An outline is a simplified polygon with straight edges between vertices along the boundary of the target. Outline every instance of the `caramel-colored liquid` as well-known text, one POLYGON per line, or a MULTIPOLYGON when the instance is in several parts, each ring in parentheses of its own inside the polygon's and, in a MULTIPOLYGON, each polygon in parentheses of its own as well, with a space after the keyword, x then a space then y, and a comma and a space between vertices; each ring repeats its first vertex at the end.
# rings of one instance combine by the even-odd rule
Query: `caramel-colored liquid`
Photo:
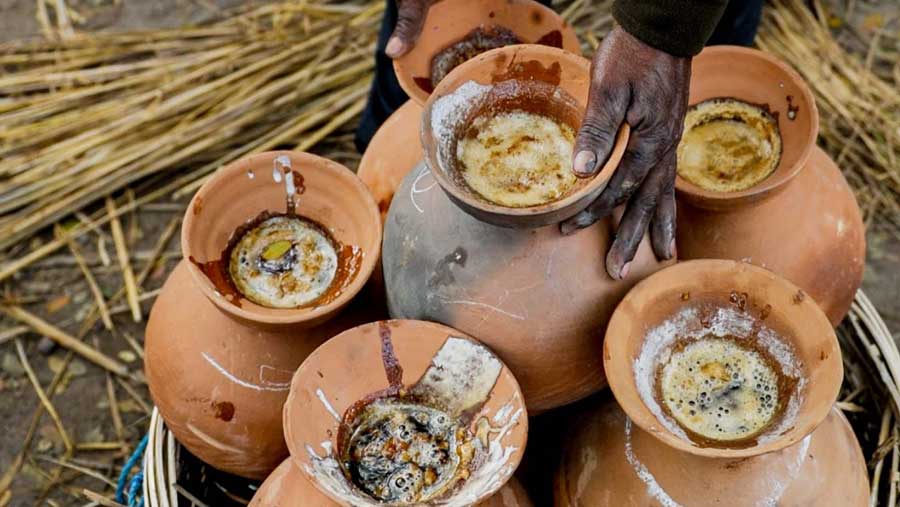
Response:
POLYGON ((458 421, 439 409, 395 398, 381 398, 373 401, 356 415, 347 445, 342 454, 343 471, 357 487, 376 500, 394 505, 417 505, 440 496, 465 477, 465 472, 474 452, 471 435, 458 421))
POLYGON ((490 116, 480 116, 474 120, 468 135, 460 139, 456 150, 462 177, 469 187, 486 200, 506 207, 527 207, 549 203, 565 197, 576 185, 576 178, 572 170, 572 154, 575 136, 573 129, 546 116, 520 111, 514 111, 490 116))
POLYGON ((763 351, 751 348, 733 339, 712 336, 680 344, 673 349, 667 362, 659 366, 657 382, 658 395, 666 412, 686 431, 704 441, 739 442, 754 438, 776 421, 783 411, 786 384, 776 362, 763 351))
POLYGON ((679 175, 704 190, 718 192, 734 192, 749 189, 771 175, 777 167, 781 158, 782 143, 777 120, 762 108, 733 99, 712 99, 693 106, 686 115, 683 136, 677 152, 679 175))
POLYGON ((265 220, 245 233, 236 243, 230 253, 229 274, 234 285, 243 296, 260 305, 275 308, 294 308, 312 303, 320 299, 329 289, 335 280, 338 269, 338 253, 329 236, 316 225, 296 216, 275 216, 265 220))

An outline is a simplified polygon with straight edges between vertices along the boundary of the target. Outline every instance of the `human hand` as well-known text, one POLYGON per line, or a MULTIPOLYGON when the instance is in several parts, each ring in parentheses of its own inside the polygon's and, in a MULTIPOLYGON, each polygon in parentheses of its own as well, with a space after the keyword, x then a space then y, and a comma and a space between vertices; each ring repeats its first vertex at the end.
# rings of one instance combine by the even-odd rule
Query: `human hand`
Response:
POLYGON ((437 0, 397 0, 398 12, 398 20, 393 32, 386 45, 385 52, 390 58, 397 58, 407 53, 415 44, 421 32, 428 9, 437 0))
POLYGON ((625 153, 607 186, 598 198, 583 211, 560 225, 562 234, 571 234, 611 214, 616 207, 628 202, 606 259, 606 270, 616 280, 627 276, 631 262, 649 225, 652 247, 658 259, 671 259, 675 254, 675 201, 676 149, 681 138, 690 82, 691 58, 676 57, 647 45, 617 26, 605 38, 595 54, 592 64, 592 76, 586 113, 575 143, 574 172, 581 177, 593 176, 604 164, 610 155, 619 129, 623 120, 630 125, 631 131, 625 153))

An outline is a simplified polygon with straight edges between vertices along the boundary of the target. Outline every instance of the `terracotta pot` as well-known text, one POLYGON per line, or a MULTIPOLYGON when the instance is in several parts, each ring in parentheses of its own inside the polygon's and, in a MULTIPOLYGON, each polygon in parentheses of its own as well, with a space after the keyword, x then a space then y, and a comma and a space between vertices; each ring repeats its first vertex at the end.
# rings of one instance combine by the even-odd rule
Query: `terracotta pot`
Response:
MULTIPOLYGON (((866 505, 868 493, 865 464, 850 426, 833 407, 842 381, 842 363, 837 339, 824 313, 795 285, 767 270, 749 264, 722 260, 686 261, 652 275, 637 285, 619 305, 610 322, 604 346, 604 362, 612 391, 625 414, 609 402, 582 421, 557 477, 557 503, 561 505, 711 506, 804 505, 866 505), (775 397, 784 401, 783 410, 748 441, 728 442, 699 441, 673 420, 672 412, 659 408, 660 358, 673 357, 677 340, 708 337, 733 338, 751 350, 767 350, 784 374, 793 376, 793 382, 779 382, 775 397)), ((701 364, 697 372, 706 370, 708 364, 701 364)), ((718 390, 709 395, 718 400, 718 390)))
POLYGON ((362 157, 356 174, 369 189, 376 201, 384 221, 394 194, 404 178, 424 157, 419 134, 423 107, 411 100, 406 102, 389 117, 376 132, 362 157))
POLYGON ((467 478, 421 505, 459 506, 476 504, 494 495, 510 478, 521 459, 526 441, 528 424, 519 388, 513 375, 486 347, 456 330, 430 322, 394 320, 367 324, 347 331, 327 341, 305 360, 293 378, 290 394, 284 408, 285 436, 291 455, 291 461, 307 480, 338 505, 364 506, 385 505, 367 495, 347 478, 343 470, 344 450, 357 431, 352 421, 372 403, 381 400, 425 400, 412 402, 440 408, 448 417, 474 433, 483 434, 486 440, 475 437, 476 447, 475 456, 467 466, 467 478))
MULTIPOLYGON (((304 476, 293 460, 289 458, 276 468, 261 486, 249 505, 253 507, 340 507, 340 505, 330 499, 313 486, 304 476)), ((522 487, 516 479, 512 478, 499 492, 483 502, 479 503, 477 507, 529 507, 533 505, 522 487)))
POLYGON ((631 422, 614 401, 607 401, 581 416, 566 447, 560 468, 555 478, 555 507, 589 506, 594 507, 679 507, 755 507, 765 505, 862 507, 868 505, 869 487, 865 460, 852 429, 840 410, 832 408, 822 423, 806 438, 782 450, 750 458, 738 459, 701 457, 669 447, 631 422))
POLYGON ((420 105, 425 103, 433 89, 431 80, 433 59, 438 53, 464 39, 476 29, 490 29, 497 27, 508 29, 523 43, 535 43, 564 49, 577 55, 581 55, 580 44, 573 28, 552 9, 532 0, 442 0, 431 7, 428 11, 420 37, 415 46, 404 56, 394 60, 395 73, 401 86, 414 102, 420 105))
POLYGON ((152 310, 146 332, 146 372, 151 395, 173 435, 194 454, 216 468, 245 477, 263 479, 287 456, 280 412, 288 393, 290 378, 303 359, 328 337, 378 315, 379 303, 363 303, 332 319, 361 289, 375 268, 381 235, 377 207, 364 186, 348 169, 324 159, 304 153, 276 152, 250 156, 221 169, 197 192, 188 209, 181 229, 184 258, 164 286, 152 310), (303 176, 306 189, 296 206, 298 214, 320 223, 340 243, 358 248, 359 268, 341 281, 344 285, 329 303, 294 309, 265 308, 241 298, 207 277, 210 263, 220 258, 234 230, 264 211, 281 212, 287 204, 284 184, 273 181, 273 160, 280 155, 289 155, 293 169, 303 176))
POLYGON ((706 49, 693 60, 690 100, 692 104, 716 97, 736 98, 749 103, 765 105, 777 118, 783 144, 781 160, 773 173, 756 185, 744 191, 725 193, 705 191, 678 176, 676 183, 678 204, 677 243, 679 257, 683 259, 712 258, 743 260, 768 268, 797 284, 818 302, 833 324, 837 325, 846 314, 862 280, 865 256, 864 226, 855 197, 839 169, 815 143, 818 130, 818 115, 813 96, 801 77, 784 63, 761 51, 741 47, 715 46, 706 49))
MULTIPOLYGON (((622 131, 612 159, 595 180, 588 180, 573 199, 530 208, 503 208, 473 197, 456 177, 440 168, 437 143, 426 141, 426 162, 407 176, 392 203, 385 228, 383 263, 391 316, 438 321, 469 333, 490 346, 513 371, 523 388, 529 411, 542 411, 580 399, 605 386, 600 360, 601 338, 612 309, 635 282, 660 268, 646 239, 641 246, 626 281, 613 281, 604 270, 603 256, 612 239, 613 220, 605 220, 572 236, 561 236, 555 223, 562 215, 577 211, 581 197, 603 187, 621 156, 628 133, 622 131)), ((442 81, 426 108, 423 137, 430 140, 429 117, 434 102, 472 78, 484 84, 520 71, 520 78, 560 84, 582 106, 587 99, 589 61, 556 49, 537 46, 514 46, 487 52, 463 64, 442 81)))

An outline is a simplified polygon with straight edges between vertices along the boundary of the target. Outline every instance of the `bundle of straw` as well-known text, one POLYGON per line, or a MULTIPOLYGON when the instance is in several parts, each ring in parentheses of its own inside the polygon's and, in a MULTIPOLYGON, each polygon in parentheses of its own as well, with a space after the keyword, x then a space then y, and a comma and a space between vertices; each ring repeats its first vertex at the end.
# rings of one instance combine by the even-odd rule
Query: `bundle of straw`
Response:
POLYGON ((878 217, 880 224, 890 226, 896 234, 900 234, 900 56, 898 52, 897 35, 879 29, 870 37, 854 32, 854 36, 869 47, 864 59, 842 46, 835 37, 829 15, 818 0, 814 1, 812 10, 805 0, 774 0, 764 11, 764 16, 757 43, 759 47, 789 62, 802 75, 814 92, 821 118, 819 141, 842 169, 855 191, 868 223, 878 217))
POLYGON ((190 172, 179 174, 172 191, 192 192, 207 173, 247 153, 282 146, 305 150, 348 121, 363 109, 373 63, 374 42, 383 7, 382 1, 328 2, 320 3, 292 2, 276 3, 241 12, 208 26, 150 32, 76 34, 65 39, 16 42, 0 45, 0 250, 4 250, 79 209, 142 178, 163 173, 170 180, 178 168, 191 167, 190 172))

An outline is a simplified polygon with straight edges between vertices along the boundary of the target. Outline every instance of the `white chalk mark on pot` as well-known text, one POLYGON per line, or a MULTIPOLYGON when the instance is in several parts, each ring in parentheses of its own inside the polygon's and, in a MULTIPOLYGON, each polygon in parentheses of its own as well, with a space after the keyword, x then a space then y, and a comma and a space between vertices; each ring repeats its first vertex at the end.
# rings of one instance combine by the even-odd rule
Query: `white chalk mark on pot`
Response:
POLYGON ((442 298, 444 303, 450 305, 463 305, 483 307, 517 320, 525 320, 525 317, 521 315, 515 314, 497 307, 483 303, 474 301, 462 300, 448 300, 442 298))
POLYGON ((661 503, 663 507, 683 507, 673 500, 659 484, 656 479, 646 466, 635 456, 632 446, 632 422, 630 418, 626 418, 625 425, 625 451, 626 459, 642 482, 647 486, 648 495, 649 494, 661 503))
POLYGON ((222 442, 203 432, 190 423, 186 424, 187 429, 193 433, 197 437, 202 440, 207 444, 221 451, 230 452, 238 454, 244 454, 244 451, 238 448, 229 445, 222 442))
POLYGON ((340 422, 341 418, 340 416, 331 404, 324 393, 321 388, 316 388, 316 394, 318 398, 327 410, 332 416, 336 421, 340 422))
POLYGON ((807 457, 807 453, 811 440, 811 434, 808 434, 800 443, 797 450, 797 458, 789 466, 786 476, 779 476, 773 477, 773 483, 771 489, 772 493, 769 497, 765 498, 761 504, 766 507, 778 507, 782 496, 789 486, 793 483, 800 471, 807 457))
POLYGON ((430 185, 422 189, 418 188, 418 185, 421 179, 426 176, 431 175, 431 171, 427 167, 423 165, 422 168, 414 181, 410 189, 410 200, 419 213, 424 213, 424 209, 417 203, 415 196, 417 194, 425 193, 429 191, 437 185, 437 181, 432 181, 430 185))
POLYGON ((240 386, 259 391, 269 391, 276 392, 289 390, 290 386, 289 384, 275 384, 267 386, 258 385, 241 379, 229 372, 213 358, 205 352, 200 353, 204 359, 212 366, 224 376, 232 382, 240 386))

